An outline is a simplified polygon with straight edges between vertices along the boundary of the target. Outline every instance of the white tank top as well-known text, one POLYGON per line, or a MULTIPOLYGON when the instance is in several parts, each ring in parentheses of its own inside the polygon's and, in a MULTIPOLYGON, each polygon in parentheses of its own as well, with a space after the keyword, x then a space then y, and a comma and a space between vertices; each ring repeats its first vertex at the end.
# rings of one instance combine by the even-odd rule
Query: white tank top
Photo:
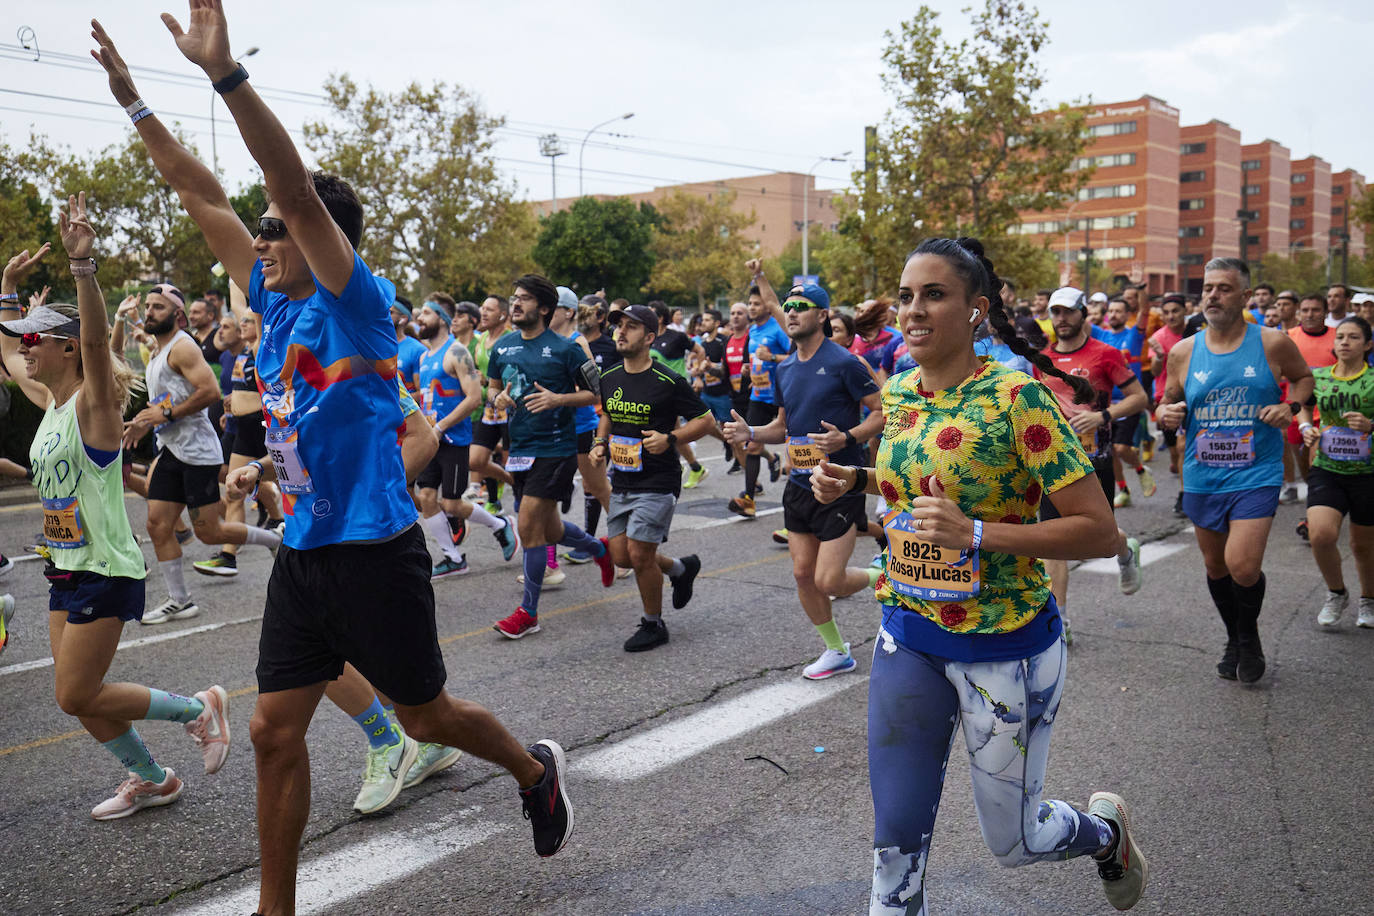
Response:
MULTIPOLYGON (((219 465, 223 463, 220 442, 208 417, 206 408, 195 413, 157 427, 155 431, 158 447, 167 449, 179 460, 188 465, 219 465)), ((200 354, 200 349, 193 338, 184 331, 179 331, 165 347, 161 348, 148 364, 146 374, 150 405, 172 407, 189 399, 195 390, 185 377, 168 365, 168 357, 173 347, 183 340, 188 341, 200 354)))

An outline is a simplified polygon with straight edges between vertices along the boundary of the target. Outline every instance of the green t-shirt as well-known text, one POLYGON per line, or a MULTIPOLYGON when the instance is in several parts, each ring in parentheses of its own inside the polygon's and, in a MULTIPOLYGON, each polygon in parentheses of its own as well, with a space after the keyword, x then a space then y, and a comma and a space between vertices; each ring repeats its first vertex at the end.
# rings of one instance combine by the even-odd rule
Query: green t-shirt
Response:
POLYGON ((1354 411, 1374 420, 1374 373, 1366 365, 1352 377, 1339 377, 1334 374, 1335 366, 1314 369, 1314 393, 1319 414, 1317 420, 1323 437, 1313 455, 1312 464, 1330 472, 1344 474, 1374 474, 1374 462, 1371 458, 1371 436, 1369 432, 1360 433, 1344 426, 1343 414, 1354 411))
POLYGON ((66 571, 87 571, 102 575, 142 579, 146 576, 143 556, 134 538, 123 501, 122 464, 119 449, 105 466, 100 466, 88 454, 82 441, 75 408, 76 394, 63 405, 48 407, 33 439, 30 454, 34 485, 42 501, 44 516, 44 535, 54 565, 66 571))

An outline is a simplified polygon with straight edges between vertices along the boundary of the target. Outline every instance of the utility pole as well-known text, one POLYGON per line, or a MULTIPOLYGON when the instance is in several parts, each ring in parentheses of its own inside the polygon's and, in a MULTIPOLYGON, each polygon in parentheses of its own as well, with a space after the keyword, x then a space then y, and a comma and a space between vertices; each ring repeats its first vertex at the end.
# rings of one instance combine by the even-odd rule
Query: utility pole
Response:
POLYGON ((1091 294, 1091 262, 1093 254, 1090 235, 1091 217, 1085 221, 1085 245, 1081 252, 1084 254, 1084 292, 1087 296, 1091 294))
POLYGON ((1341 234, 1342 246, 1341 282, 1344 287, 1348 282, 1349 242, 1350 238, 1349 229, 1349 211, 1353 198, 1353 181, 1352 181, 1343 208, 1343 222, 1341 234))
POLYGON ((556 132, 539 137, 540 154, 550 158, 551 164, 551 191, 552 201, 551 214, 558 212, 558 202, 556 186, 556 157, 566 154, 567 150, 556 132))

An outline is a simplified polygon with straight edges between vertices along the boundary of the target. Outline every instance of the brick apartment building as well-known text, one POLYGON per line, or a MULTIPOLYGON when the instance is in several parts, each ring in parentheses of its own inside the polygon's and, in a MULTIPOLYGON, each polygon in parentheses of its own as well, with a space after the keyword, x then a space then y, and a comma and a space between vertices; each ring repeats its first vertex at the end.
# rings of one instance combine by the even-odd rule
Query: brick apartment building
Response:
MULTIPOLYGON (((651 191, 623 195, 592 195, 601 200, 622 196, 634 202, 657 203, 676 190, 710 199, 723 192, 735 192, 732 210, 747 214, 753 212, 756 223, 745 232, 756 245, 759 256, 776 256, 792 241, 800 240, 803 226, 803 210, 807 209, 807 221, 827 231, 838 229, 838 217, 835 207, 839 192, 815 189, 815 176, 792 172, 779 172, 753 176, 657 187, 651 191)), ((532 203, 536 218, 547 215, 552 211, 551 200, 532 203)), ((558 210, 568 209, 574 199, 559 198, 558 210)))
POLYGON ((1349 207, 1353 199, 1357 200, 1365 194, 1365 180, 1362 174, 1353 169, 1347 169, 1332 175, 1331 196, 1331 245, 1334 252, 1340 248, 1343 240, 1342 233, 1349 233, 1349 256, 1363 258, 1367 252, 1366 239, 1363 227, 1357 222, 1350 220, 1349 207))
POLYGON ((1290 227, 1290 245, 1295 249, 1316 249, 1324 258, 1330 240, 1331 218, 1331 165, 1320 157, 1310 156, 1292 163, 1289 229, 1290 227))
POLYGON ((1287 255, 1290 242, 1291 172, 1291 154, 1288 148, 1271 138, 1258 143, 1243 145, 1241 149, 1242 199, 1241 208, 1252 212, 1257 217, 1244 223, 1245 258, 1252 261, 1258 260, 1266 253, 1274 252, 1287 255))
POLYGON ((1240 244, 1236 215, 1242 204, 1241 153, 1240 132, 1225 122, 1213 120, 1205 124, 1186 126, 1180 129, 1178 264, 1178 287, 1187 288, 1190 280, 1200 279, 1206 259, 1213 256, 1240 256, 1240 244))

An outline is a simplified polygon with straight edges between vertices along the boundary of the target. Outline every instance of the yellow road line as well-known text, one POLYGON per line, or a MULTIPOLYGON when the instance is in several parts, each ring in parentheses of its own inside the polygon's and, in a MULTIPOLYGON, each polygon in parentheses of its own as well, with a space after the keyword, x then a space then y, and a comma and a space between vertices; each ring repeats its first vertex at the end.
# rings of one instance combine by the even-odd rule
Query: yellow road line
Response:
MULTIPOLYGON (((20 752, 36 749, 87 735, 85 729, 78 729, 0 749, 0 758, 20 752)), ((551 611, 540 615, 546 617, 557 616, 611 603, 627 596, 621 595, 613 595, 551 611)), ((790 558, 788 554, 782 553, 716 570, 710 570, 707 576, 725 574, 790 558)), ((485 627, 439 639, 439 645, 447 645, 479 635, 491 633, 491 627, 485 627)), ((254 686, 248 686, 228 692, 231 699, 255 693, 258 689, 254 686)))

